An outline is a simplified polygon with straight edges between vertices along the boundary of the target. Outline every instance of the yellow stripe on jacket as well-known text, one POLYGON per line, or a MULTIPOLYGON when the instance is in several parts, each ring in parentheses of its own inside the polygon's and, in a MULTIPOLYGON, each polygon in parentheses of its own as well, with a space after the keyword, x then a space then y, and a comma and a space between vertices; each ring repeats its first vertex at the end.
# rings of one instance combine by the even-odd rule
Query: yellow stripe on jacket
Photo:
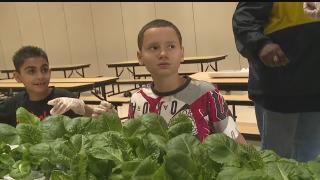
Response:
POLYGON ((295 26, 308 23, 316 22, 320 22, 320 20, 315 19, 308 16, 304 14, 303 7, 303 2, 274 2, 273 5, 271 15, 269 20, 267 24, 266 24, 264 28, 264 32, 265 34, 269 34, 286 28, 295 26))

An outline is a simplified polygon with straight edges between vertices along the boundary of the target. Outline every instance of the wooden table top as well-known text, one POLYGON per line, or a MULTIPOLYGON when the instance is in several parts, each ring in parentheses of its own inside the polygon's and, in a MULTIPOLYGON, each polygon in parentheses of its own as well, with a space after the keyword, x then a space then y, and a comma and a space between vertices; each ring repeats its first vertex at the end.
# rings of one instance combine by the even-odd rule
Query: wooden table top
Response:
MULTIPOLYGON (((94 83, 110 81, 114 81, 118 79, 117 77, 92 77, 88 78, 52 78, 51 77, 50 82, 55 83, 94 83)), ((17 83, 15 79, 3 79, 5 80, 0 80, 0 83, 17 83)))
POLYGON ((233 77, 228 77, 222 78, 224 77, 212 78, 207 74, 211 72, 199 72, 191 75, 190 76, 190 77, 198 80, 201 80, 216 84, 231 84, 229 83, 238 84, 247 84, 248 82, 248 78, 246 77, 237 77, 231 78, 233 77))
MULTIPOLYGON (((215 56, 201 56, 189 57, 185 57, 183 62, 181 62, 181 64, 185 64, 200 63, 207 63, 214 62, 225 59, 228 56, 226 55, 219 55, 215 56)), ((121 61, 117 63, 108 63, 107 66, 110 67, 121 67, 136 66, 140 66, 139 61, 137 60, 130 60, 128 61, 121 61)))
POLYGON ((86 68, 90 67, 91 64, 73 64, 71 65, 64 65, 50 66, 51 71, 55 71, 66 70, 70 70, 82 68, 86 68))
MULTIPOLYGON (((69 83, 59 83, 55 82, 57 83, 49 83, 49 86, 53 86, 61 88, 71 88, 83 86, 93 86, 93 83, 75 83, 77 82, 69 83)), ((22 83, 14 82, 16 83, 10 82, 6 82, 8 83, 0 83, 0 88, 24 88, 24 85, 22 83)))
MULTIPOLYGON (((86 68, 90 66, 92 64, 73 64, 71 65, 62 65, 50 66, 51 71, 57 71, 66 70, 70 70, 82 68, 86 68)), ((12 73, 16 70, 14 69, 1 69, 0 72, 5 73, 12 73)))

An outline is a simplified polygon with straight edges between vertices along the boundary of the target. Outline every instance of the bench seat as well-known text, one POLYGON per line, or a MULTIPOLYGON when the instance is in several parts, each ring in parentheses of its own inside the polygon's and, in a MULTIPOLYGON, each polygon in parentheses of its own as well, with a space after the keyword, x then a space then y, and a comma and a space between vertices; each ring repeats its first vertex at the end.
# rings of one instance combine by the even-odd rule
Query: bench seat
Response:
MULTIPOLYGON (((125 103, 129 103, 130 101, 130 97, 116 96, 109 96, 108 98, 107 96, 107 101, 116 106, 121 105, 125 103)), ((80 95, 80 99, 81 99, 87 104, 100 104, 101 100, 95 96, 93 95, 80 95)))

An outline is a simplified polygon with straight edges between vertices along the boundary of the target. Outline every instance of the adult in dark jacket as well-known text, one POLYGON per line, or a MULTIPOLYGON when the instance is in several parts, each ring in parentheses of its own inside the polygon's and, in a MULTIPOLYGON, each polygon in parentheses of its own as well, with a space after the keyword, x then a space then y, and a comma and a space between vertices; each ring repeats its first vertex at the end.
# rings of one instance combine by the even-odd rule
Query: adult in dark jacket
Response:
POLYGON ((320 75, 320 20, 312 18, 304 14, 303 7, 303 2, 239 2, 234 13, 232 21, 234 35, 237 48, 241 55, 247 58, 249 63, 249 98, 254 101, 255 105, 256 118, 262 141, 262 149, 272 149, 281 156, 295 159, 299 161, 307 161, 313 159, 320 154, 320 83, 317 82, 320 75))

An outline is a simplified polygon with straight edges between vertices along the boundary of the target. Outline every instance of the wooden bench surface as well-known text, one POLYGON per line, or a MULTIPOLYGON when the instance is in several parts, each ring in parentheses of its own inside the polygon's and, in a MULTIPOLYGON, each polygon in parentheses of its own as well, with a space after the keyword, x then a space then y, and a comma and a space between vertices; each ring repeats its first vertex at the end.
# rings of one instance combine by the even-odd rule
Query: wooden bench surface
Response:
MULTIPOLYGON (((107 101, 111 103, 129 103, 130 101, 130 97, 118 96, 109 96, 108 98, 107 96, 107 101)), ((101 100, 95 96, 93 95, 80 95, 80 99, 84 100, 86 102, 97 102, 98 104, 103 100, 101 100)))
POLYGON ((238 95, 230 94, 232 95, 226 94, 228 95, 223 95, 223 96, 226 101, 230 100, 235 101, 252 101, 248 98, 248 94, 242 94, 238 95))
POLYGON ((252 101, 248 98, 248 94, 243 94, 239 95, 223 95, 224 98, 226 102, 230 105, 243 105, 252 106, 254 105, 253 101, 252 101))
POLYGON ((128 103, 130 102, 130 97, 116 96, 109 96, 108 98, 107 96, 107 101, 111 102, 115 102, 128 103))
POLYGON ((237 120, 236 124, 237 122, 237 126, 242 134, 248 134, 259 135, 259 132, 256 122, 238 122, 237 120))

